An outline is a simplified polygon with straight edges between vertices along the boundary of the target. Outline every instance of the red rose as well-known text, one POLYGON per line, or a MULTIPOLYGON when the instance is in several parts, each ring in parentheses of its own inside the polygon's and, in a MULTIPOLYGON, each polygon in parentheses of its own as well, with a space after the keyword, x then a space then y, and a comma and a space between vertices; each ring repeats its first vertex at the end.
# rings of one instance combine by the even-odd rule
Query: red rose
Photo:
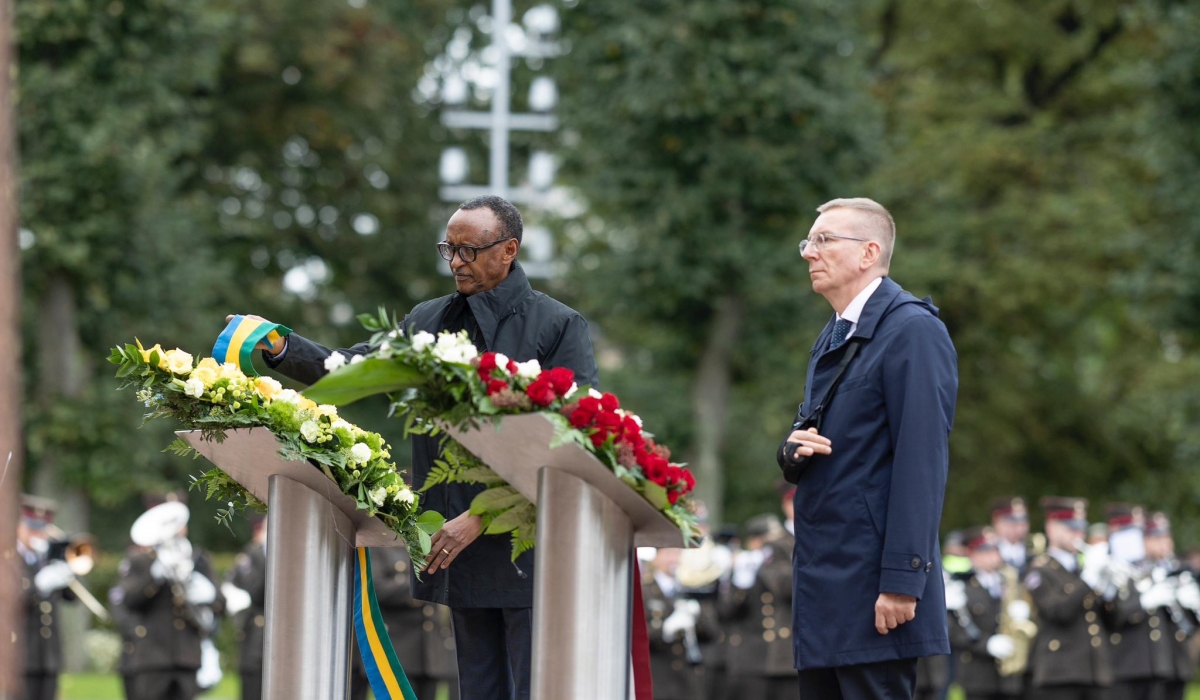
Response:
POLYGON ((669 504, 674 505, 678 501, 682 494, 679 491, 671 490, 667 492, 667 497, 669 504))
POLYGON ((682 481, 681 468, 670 464, 667 468, 667 481, 670 486, 673 487, 677 486, 682 481))
POLYGON ((509 387, 508 383, 504 380, 492 379, 487 380, 487 393, 489 397, 509 387))
POLYGON ((560 397, 565 396, 571 389, 574 384, 574 374, 573 370, 563 367, 548 369, 544 374, 549 376, 549 380, 556 394, 560 397))
POLYGON ((543 374, 526 388, 526 393, 534 404, 541 407, 549 406, 556 398, 554 391, 547 378, 543 374))
POLYGON ((514 360, 510 359, 507 364, 506 368, 509 373, 515 375, 518 370, 518 363, 514 360))
POLYGON ((601 412, 601 404, 599 399, 588 396, 580 399, 578 403, 581 408, 585 409, 594 414, 601 412))
POLYGON ((568 417, 570 422, 573 427, 580 429, 590 426, 596 414, 579 405, 568 417))
POLYGON ((605 443, 608 437, 608 434, 601 430, 590 435, 589 438, 596 449, 600 449, 605 443))
POLYGON ((618 399, 612 393, 604 393, 600 400, 601 407, 606 411, 612 412, 620 408, 618 399))
POLYGON ((492 372, 497 368, 496 359, 496 353, 492 352, 485 352, 480 357, 477 369, 478 375, 483 382, 488 383, 492 380, 492 372))
POLYGON ((655 459, 643 466, 643 472, 647 479, 661 486, 666 486, 666 465, 665 461, 660 461, 655 459))
POLYGON ((622 420, 621 433, 621 440, 635 446, 639 446, 643 445, 645 441, 641 433, 641 428, 632 417, 627 416, 622 420))
POLYGON ((684 493, 689 493, 695 488, 695 478, 691 471, 685 468, 681 468, 681 473, 685 484, 684 493))
POLYGON ((621 427, 621 417, 614 413, 608 413, 602 412, 595 416, 595 421, 597 425, 611 432, 615 433, 619 431, 621 427))

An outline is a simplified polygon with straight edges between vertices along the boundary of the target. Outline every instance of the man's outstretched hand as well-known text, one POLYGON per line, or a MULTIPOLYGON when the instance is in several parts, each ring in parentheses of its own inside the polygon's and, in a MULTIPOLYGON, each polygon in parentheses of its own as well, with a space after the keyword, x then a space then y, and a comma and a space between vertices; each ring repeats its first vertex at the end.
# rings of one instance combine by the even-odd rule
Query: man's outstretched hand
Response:
POLYGON ((875 605, 875 626, 880 635, 886 635, 891 630, 915 618, 917 598, 902 594, 880 593, 875 605))
MULTIPOLYGON (((273 345, 267 344, 266 339, 257 343, 255 348, 264 351, 273 356, 277 355, 282 352, 286 345, 286 337, 281 337, 279 341, 273 345)), ((245 317, 270 323, 271 322, 266 319, 256 315, 244 314, 245 317)), ((228 323, 235 317, 231 314, 226 316, 225 322, 228 323)))
POLYGON ((432 537, 430 553, 424 572, 435 572, 439 569, 447 569, 461 551, 482 534, 482 520, 480 516, 472 515, 468 511, 445 523, 443 527, 436 533, 432 537))

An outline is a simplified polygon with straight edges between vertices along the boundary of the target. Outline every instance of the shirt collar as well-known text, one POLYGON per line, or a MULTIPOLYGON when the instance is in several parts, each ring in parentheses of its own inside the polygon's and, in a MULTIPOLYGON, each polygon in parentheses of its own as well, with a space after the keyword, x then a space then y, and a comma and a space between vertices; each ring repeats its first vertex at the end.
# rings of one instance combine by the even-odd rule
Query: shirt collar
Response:
POLYGON ((1075 571, 1078 567, 1078 559, 1077 555, 1055 547, 1051 547, 1047 549, 1047 554, 1055 559, 1065 568, 1069 571, 1075 571))
POLYGON ((871 296, 879 287, 883 280, 883 276, 875 278, 857 295, 837 318, 840 320, 845 320, 857 324, 867 302, 871 296))

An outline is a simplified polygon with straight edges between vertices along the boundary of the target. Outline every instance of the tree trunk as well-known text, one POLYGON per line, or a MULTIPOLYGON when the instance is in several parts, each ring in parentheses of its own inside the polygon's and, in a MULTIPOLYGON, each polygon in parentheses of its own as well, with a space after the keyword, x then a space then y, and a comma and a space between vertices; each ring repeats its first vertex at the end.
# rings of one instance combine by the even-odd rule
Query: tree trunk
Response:
MULTIPOLYGON (((83 394, 89 378, 79 331, 75 285, 64 273, 51 278, 38 304, 38 386, 37 399, 48 404, 76 400, 83 394)), ((88 531, 90 507, 85 492, 78 487, 66 488, 61 472, 60 455, 51 444, 42 454, 33 476, 34 492, 56 500, 59 506, 54 523, 70 534, 88 531)), ((79 605, 61 605, 59 614, 65 667, 70 671, 82 671, 85 664, 84 635, 90 621, 88 612, 79 605)))
POLYGON ((732 296, 725 296, 718 301, 702 357, 699 363, 692 395, 694 422, 696 430, 691 467, 697 481, 695 496, 707 505, 710 524, 715 528, 721 524, 723 515, 724 481, 724 467, 722 456, 728 427, 729 399, 732 381, 731 356, 743 324, 742 300, 732 296))
POLYGON ((23 625, 23 611, 18 593, 20 576, 15 549, 17 498, 22 480, 23 451, 20 426, 22 386, 20 362, 22 348, 20 340, 20 270, 17 240, 17 175, 14 113, 10 97, 14 58, 11 29, 13 2, 0 2, 0 515, 0 599, 0 698, 18 697, 24 651, 10 641, 23 625))

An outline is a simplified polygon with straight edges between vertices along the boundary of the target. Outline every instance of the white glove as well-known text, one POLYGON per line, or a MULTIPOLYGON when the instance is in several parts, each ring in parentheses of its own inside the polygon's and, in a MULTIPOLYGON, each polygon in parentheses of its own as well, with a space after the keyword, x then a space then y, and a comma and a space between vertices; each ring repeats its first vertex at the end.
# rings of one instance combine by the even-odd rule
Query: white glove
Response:
POLYGON ((1200 587, 1190 576, 1186 577, 1181 576, 1179 585, 1176 591, 1176 598, 1180 606, 1194 612, 1200 612, 1200 587))
POLYGON ((1102 574, 1109 562, 1109 555, 1107 543, 1088 546, 1085 551, 1084 565, 1079 577, 1094 590, 1100 590, 1104 585, 1104 580, 1102 574))
POLYGON ((688 629, 694 629, 699 612, 699 604, 697 600, 676 600, 673 613, 664 620, 662 629, 664 641, 669 642, 673 641, 683 632, 688 629))
POLYGON ((1025 622, 1030 620, 1031 616, 1031 605, 1026 601, 1021 599, 1017 599, 1010 602, 1007 608, 1007 613, 1012 620, 1019 622, 1025 622))
POLYGON ((968 601, 965 585, 959 580, 953 579, 946 582, 945 587, 945 602, 947 611, 958 611, 966 608, 968 601))
POLYGON ((225 611, 229 616, 233 616, 250 607, 252 603, 251 595, 246 591, 237 587, 230 582, 226 582, 221 585, 220 590, 225 599, 225 611))
POLYGON ((67 587, 74 578, 74 574, 65 561, 57 560, 48 563, 39 570, 34 578, 34 584, 39 593, 44 596, 67 587))
POLYGON ((1145 591, 1140 594, 1139 600, 1142 607, 1145 611, 1150 612, 1156 611, 1160 608, 1169 606, 1175 602, 1175 593, 1172 585, 1166 582, 1160 582, 1154 584, 1145 591))
POLYGON ((179 582, 187 581, 194 568, 192 557, 192 548, 190 542, 184 538, 175 538, 156 547, 156 559, 161 565, 157 574, 153 565, 151 573, 160 578, 169 579, 179 582))
POLYGON ((201 664, 197 672, 197 683, 202 690, 214 687, 221 681, 223 674, 221 670, 219 653, 212 641, 206 638, 201 640, 201 664))
POLYGON ((736 588, 743 589, 748 589, 753 587, 756 580, 758 571, 764 560, 763 550, 740 551, 733 558, 733 570, 731 581, 736 588))
POLYGON ((193 571, 187 580, 186 587, 186 598, 188 603, 194 605, 208 605, 214 602, 216 598, 217 589, 209 579, 200 573, 193 571))
POLYGON ((989 637, 986 643, 986 649, 988 654, 994 658, 1003 660, 1012 656, 1015 652, 1015 644, 1012 638, 1006 635, 994 635, 989 637))

